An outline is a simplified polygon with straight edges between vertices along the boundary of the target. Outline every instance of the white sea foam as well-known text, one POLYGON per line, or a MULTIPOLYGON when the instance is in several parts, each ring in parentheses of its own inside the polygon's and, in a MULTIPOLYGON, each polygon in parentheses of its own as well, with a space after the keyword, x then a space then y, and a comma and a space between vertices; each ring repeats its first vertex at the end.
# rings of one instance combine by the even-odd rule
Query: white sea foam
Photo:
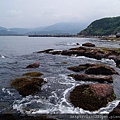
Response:
POLYGON ((0 58, 3 58, 4 60, 5 56, 1 55, 0 55, 0 58))
POLYGON ((8 89, 4 88, 3 89, 2 87, 2 92, 5 93, 6 93, 12 96, 15 94, 13 93, 8 89))
POLYGON ((90 112, 92 111, 85 110, 81 108, 77 107, 75 107, 70 103, 69 99, 69 95, 72 90, 77 86, 81 84, 86 84, 90 83, 95 84, 92 82, 88 82, 80 81, 79 83, 74 81, 70 81, 69 77, 68 77, 65 75, 60 74, 61 80, 61 81, 59 81, 61 85, 68 85, 68 89, 67 87, 66 89, 61 91, 61 89, 57 91, 52 91, 51 94, 47 99, 42 96, 28 96, 24 98, 21 100, 16 100, 13 104, 13 109, 17 109, 15 110, 19 111, 24 114, 24 113, 27 114, 98 114, 108 114, 111 110, 112 112, 113 108, 117 106, 120 101, 119 100, 115 100, 109 103, 108 104, 106 107, 103 107, 98 110, 94 111, 90 112), (63 82, 62 79, 64 80, 63 82))
POLYGON ((114 60, 110 59, 108 59, 102 58, 101 61, 103 63, 105 63, 109 65, 116 66, 116 64, 114 60))

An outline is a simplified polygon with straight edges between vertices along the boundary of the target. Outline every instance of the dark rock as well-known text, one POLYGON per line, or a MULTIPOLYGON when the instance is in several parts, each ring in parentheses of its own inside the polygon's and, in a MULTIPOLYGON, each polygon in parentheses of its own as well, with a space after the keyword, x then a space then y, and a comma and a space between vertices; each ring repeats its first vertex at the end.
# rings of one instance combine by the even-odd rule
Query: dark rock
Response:
POLYGON ((22 75, 25 76, 34 77, 38 77, 44 74, 41 73, 39 72, 29 72, 22 75))
POLYGON ((101 107, 105 107, 108 103, 109 102, 113 101, 116 98, 113 90, 113 87, 109 85, 105 84, 82 84, 84 85, 80 85, 74 88, 73 91, 70 92, 70 96, 69 98, 71 103, 76 107, 83 108, 83 109, 92 111, 100 109, 101 107))
POLYGON ((37 52, 38 53, 50 53, 48 52, 55 50, 53 49, 49 49, 45 50, 37 52))
POLYGON ((29 65, 25 68, 37 68, 41 65, 40 64, 39 62, 35 62, 35 63, 29 65))
POLYGON ((111 76, 97 75, 93 75, 79 74, 70 74, 72 75, 68 75, 74 78, 75 80, 82 81, 97 81, 101 83, 105 82, 106 81, 110 83, 114 82, 113 81, 112 77, 111 76))
POLYGON ((108 114, 109 120, 120 120, 120 103, 112 110, 114 111, 112 111, 108 114))
POLYGON ((88 48, 87 50, 86 48, 85 55, 87 57, 98 59, 106 58, 109 54, 109 52, 101 49, 99 48, 88 48))
POLYGON ((90 49, 82 46, 79 47, 75 48, 68 49, 71 50, 82 50, 87 51, 85 50, 90 49))
POLYGON ((60 55, 62 51, 52 51, 48 53, 55 55, 60 55))
POLYGON ((85 63, 87 64, 82 64, 78 66, 68 67, 68 69, 74 71, 75 72, 79 72, 88 68, 89 67, 94 66, 94 64, 85 63))
POLYGON ((96 64, 92 67, 89 67, 86 71, 85 69, 85 73, 90 74, 91 74, 100 75, 98 74, 106 75, 119 74, 111 67, 106 65, 100 64, 96 64))
POLYGON ((89 43, 85 43, 81 45, 83 46, 90 47, 95 47, 95 44, 91 43, 87 42, 89 43))
POLYGON ((34 94, 40 91, 43 84, 47 82, 43 81, 45 80, 41 78, 18 78, 14 80, 12 80, 11 85, 13 87, 18 90, 19 94, 23 96, 27 96, 33 94, 34 94))

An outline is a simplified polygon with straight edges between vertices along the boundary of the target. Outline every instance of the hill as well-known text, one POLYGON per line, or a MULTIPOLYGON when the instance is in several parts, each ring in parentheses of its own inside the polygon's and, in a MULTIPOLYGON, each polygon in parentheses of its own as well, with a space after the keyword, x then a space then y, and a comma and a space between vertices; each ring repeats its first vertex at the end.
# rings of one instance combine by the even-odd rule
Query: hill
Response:
POLYGON ((35 31, 35 29, 27 34, 77 34, 80 30, 84 29, 86 25, 85 24, 77 23, 57 23, 43 28, 41 29, 36 29, 35 31))
POLYGON ((11 31, 8 29, 0 26, 0 35, 10 35, 17 34, 15 32, 11 31))
POLYGON ((77 34, 78 32, 86 27, 86 24, 80 23, 71 23, 68 22, 64 23, 58 23, 48 26, 44 27, 32 28, 8 28, 0 27, 0 35, 26 35, 41 34, 77 34))
POLYGON ((98 20, 93 21, 87 28, 83 30, 79 33, 78 32, 79 35, 90 36, 101 36, 106 35, 117 34, 115 33, 120 32, 120 17, 111 17, 107 18, 103 18, 98 20))

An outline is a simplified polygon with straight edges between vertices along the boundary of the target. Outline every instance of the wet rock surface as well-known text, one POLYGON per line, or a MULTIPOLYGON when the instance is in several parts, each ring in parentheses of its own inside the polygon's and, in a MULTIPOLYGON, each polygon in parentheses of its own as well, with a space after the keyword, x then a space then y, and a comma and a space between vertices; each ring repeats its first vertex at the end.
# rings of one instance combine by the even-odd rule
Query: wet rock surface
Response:
POLYGON ((70 96, 69 98, 71 103, 76 107, 78 107, 83 108, 83 109, 92 111, 97 110, 102 107, 105 107, 108 103, 109 102, 113 101, 116 98, 113 90, 113 87, 109 85, 105 84, 82 84, 84 85, 80 85, 74 88, 73 91, 70 92, 70 96))
POLYGON ((70 74, 72 75, 68 75, 74 78, 75 80, 80 81, 94 81, 95 82, 96 81, 102 83, 106 82, 105 81, 109 83, 113 83, 113 79, 112 76, 98 75, 94 75, 80 74, 70 74))
POLYGON ((29 65, 25 68, 37 68, 41 65, 40 64, 39 62, 35 62, 35 63, 29 65))

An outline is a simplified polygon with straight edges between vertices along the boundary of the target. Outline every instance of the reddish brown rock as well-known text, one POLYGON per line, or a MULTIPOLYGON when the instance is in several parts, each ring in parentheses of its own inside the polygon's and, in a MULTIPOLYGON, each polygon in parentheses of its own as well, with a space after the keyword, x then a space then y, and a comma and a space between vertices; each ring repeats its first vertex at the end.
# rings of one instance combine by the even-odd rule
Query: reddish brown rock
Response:
POLYGON ((35 62, 35 63, 29 65, 25 68, 37 68, 41 65, 40 64, 39 62, 35 62))
POLYGON ((94 75, 80 74, 70 74, 72 75, 68 75, 74 78, 75 80, 82 81, 97 81, 101 83, 104 83, 106 81, 110 83, 114 82, 113 81, 112 77, 109 75, 110 76, 98 75, 94 75))
POLYGON ((105 107, 108 103, 109 102, 113 101, 116 98, 113 90, 113 87, 109 85, 105 84, 82 84, 84 85, 80 85, 74 88, 73 91, 70 92, 70 96, 69 98, 71 103, 76 107, 83 108, 83 109, 92 111, 100 109, 101 107, 105 107))
POLYGON ((100 75, 98 74, 106 75, 119 74, 111 67, 106 65, 100 64, 95 64, 94 66, 90 67, 86 70, 85 69, 85 73, 90 74, 91 74, 100 75))
POLYGON ((95 44, 87 42, 87 43, 82 44, 82 46, 91 47, 95 47, 95 44))

